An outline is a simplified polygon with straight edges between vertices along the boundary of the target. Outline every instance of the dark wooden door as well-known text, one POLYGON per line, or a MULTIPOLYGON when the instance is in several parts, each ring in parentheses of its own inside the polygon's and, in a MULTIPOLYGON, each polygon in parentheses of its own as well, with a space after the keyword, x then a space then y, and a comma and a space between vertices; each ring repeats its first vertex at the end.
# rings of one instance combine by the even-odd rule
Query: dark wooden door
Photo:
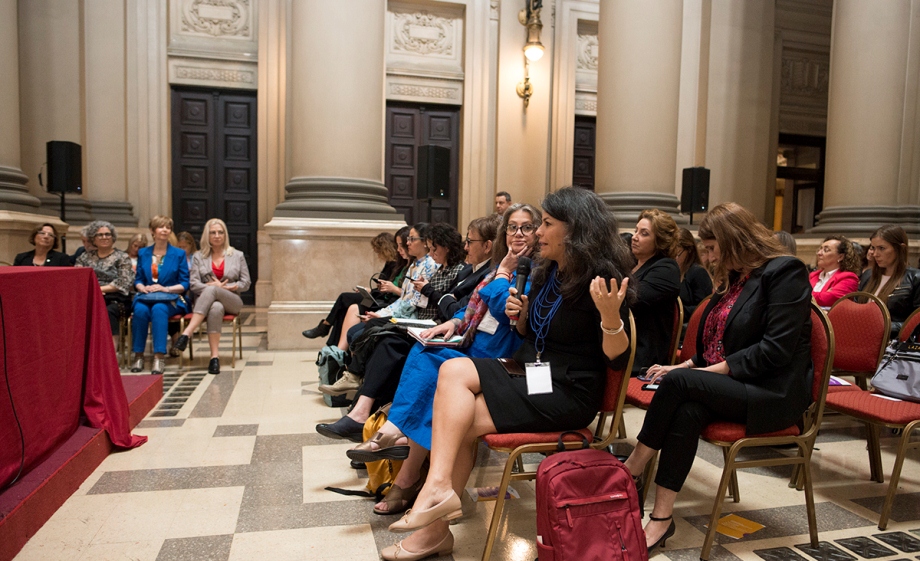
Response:
POLYGON ((450 106, 413 104, 389 102, 387 106, 386 125, 386 176, 385 181, 389 194, 389 203, 402 214, 409 225, 420 221, 445 222, 457 226, 458 209, 459 163, 459 108, 450 106), (449 197, 445 199, 421 200, 417 197, 418 147, 424 145, 436 145, 450 148, 450 180, 449 197))
POLYGON ((574 146, 573 169, 573 184, 592 190, 595 186, 595 156, 596 134, 596 118, 588 116, 575 116, 574 146))
POLYGON ((198 241, 206 220, 218 217, 226 222, 231 246, 244 252, 252 278, 252 287, 241 296, 248 305, 254 303, 254 288, 258 273, 257 240, 257 214, 256 121, 257 109, 255 92, 185 88, 172 88, 172 215, 176 232, 189 231, 198 241))

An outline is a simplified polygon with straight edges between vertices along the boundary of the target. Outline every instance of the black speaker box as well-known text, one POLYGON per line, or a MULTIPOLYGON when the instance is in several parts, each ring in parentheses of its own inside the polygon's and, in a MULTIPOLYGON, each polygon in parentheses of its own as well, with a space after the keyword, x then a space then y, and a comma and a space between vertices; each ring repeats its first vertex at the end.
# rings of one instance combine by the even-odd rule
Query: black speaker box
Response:
POLYGON ((686 214, 691 213, 704 213, 708 211, 709 190, 710 178, 710 170, 702 167, 683 168, 683 173, 681 203, 681 212, 686 214))
POLYGON ((80 145, 69 141, 49 141, 46 146, 47 154, 48 192, 82 193, 82 158, 80 145))
POLYGON ((432 145, 423 145, 418 147, 417 193, 417 199, 449 199, 450 177, 450 149, 445 147, 432 145))

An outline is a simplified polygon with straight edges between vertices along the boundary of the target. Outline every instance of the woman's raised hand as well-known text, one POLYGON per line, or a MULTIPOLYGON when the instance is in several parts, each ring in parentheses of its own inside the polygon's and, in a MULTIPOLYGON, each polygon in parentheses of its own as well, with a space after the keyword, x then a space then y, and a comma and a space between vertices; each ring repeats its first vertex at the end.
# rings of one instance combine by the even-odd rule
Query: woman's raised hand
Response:
POLYGON ((442 334, 445 340, 450 339, 453 335, 456 326, 452 320, 448 321, 428 329, 421 332, 420 336, 424 339, 431 339, 442 334))
POLYGON ((525 256, 529 256, 533 250, 533 247, 529 246, 525 246, 520 252, 514 252, 513 248, 509 248, 507 253, 503 258, 498 267, 497 273, 505 273, 510 274, 516 271, 518 263, 520 257, 525 256))
POLYGON ((596 307, 601 315, 603 325, 609 329, 617 329, 621 322, 620 310, 623 302, 626 296, 629 279, 625 277, 619 287, 617 280, 613 278, 610 279, 610 288, 608 291, 607 280, 599 276, 591 281, 590 288, 590 292, 596 307))

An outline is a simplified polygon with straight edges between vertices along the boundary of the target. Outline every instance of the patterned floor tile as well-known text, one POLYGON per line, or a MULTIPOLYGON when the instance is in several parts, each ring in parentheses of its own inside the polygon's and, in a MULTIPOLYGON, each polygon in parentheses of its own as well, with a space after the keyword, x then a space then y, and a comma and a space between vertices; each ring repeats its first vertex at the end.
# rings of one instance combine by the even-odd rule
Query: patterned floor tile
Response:
POLYGON ((155 561, 225 561, 229 559, 233 535, 219 535, 217 536, 209 536, 186 538, 166 539, 155 561))
MULTIPOLYGON (((803 497, 803 505, 734 512, 739 516, 764 525, 764 528, 739 540, 716 534, 716 543, 732 543, 786 536, 807 535, 809 530, 803 497)), ((849 528, 868 526, 871 522, 835 504, 827 502, 818 502, 816 506, 816 517, 818 525, 818 533, 849 528)), ((684 518, 705 535, 710 518, 709 514, 684 518)), ((744 490, 742 485, 742 498, 744 490)))
POLYGON ((867 537, 856 537, 852 538, 840 539, 834 541, 860 556, 867 559, 872 559, 894 555, 894 551, 877 542, 867 537))
MULTIPOLYGON (((892 507, 890 517, 891 521, 904 521, 920 519, 920 493, 900 493, 895 496, 892 507)), ((886 481, 883 488, 880 486, 879 492, 881 496, 851 499, 855 503, 867 508, 877 513, 880 513, 885 499, 884 495, 887 489, 888 479, 888 474, 886 474, 886 481)), ((908 458, 905 463, 905 469, 909 469, 908 462, 917 462, 913 458, 908 458)))
POLYGON ((881 534, 874 534, 872 537, 904 553, 913 553, 920 552, 920 539, 903 532, 892 532, 881 534))
POLYGON ((767 561, 806 561, 806 559, 788 547, 779 547, 770 549, 756 550, 752 552, 767 561))
POLYGON ((258 424, 252 424, 250 425, 219 425, 217 426, 213 435, 214 437, 235 436, 256 436, 258 433, 258 424))
POLYGON ((795 547, 807 554, 818 561, 856 561, 855 557, 843 550, 826 541, 821 541, 818 548, 813 548, 810 543, 796 545, 795 547))

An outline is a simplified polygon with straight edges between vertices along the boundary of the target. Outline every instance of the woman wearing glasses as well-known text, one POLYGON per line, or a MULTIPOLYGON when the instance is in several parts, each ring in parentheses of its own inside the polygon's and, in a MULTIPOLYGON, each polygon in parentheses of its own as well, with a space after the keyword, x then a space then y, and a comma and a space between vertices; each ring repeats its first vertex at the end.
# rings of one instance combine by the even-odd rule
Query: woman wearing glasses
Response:
POLYGON ((110 222, 97 220, 86 226, 87 236, 93 243, 95 248, 84 252, 77 258, 76 267, 91 267, 95 272, 105 300, 113 336, 119 333, 120 318, 129 302, 129 292, 134 279, 134 273, 127 253, 114 247, 117 236, 115 228, 110 222))
POLYGON ((35 228, 30 234, 29 243, 36 247, 32 250, 16 255, 13 265, 18 266, 46 266, 67 267, 71 266, 70 256, 55 250, 59 247, 59 237, 54 226, 48 222, 35 228))

